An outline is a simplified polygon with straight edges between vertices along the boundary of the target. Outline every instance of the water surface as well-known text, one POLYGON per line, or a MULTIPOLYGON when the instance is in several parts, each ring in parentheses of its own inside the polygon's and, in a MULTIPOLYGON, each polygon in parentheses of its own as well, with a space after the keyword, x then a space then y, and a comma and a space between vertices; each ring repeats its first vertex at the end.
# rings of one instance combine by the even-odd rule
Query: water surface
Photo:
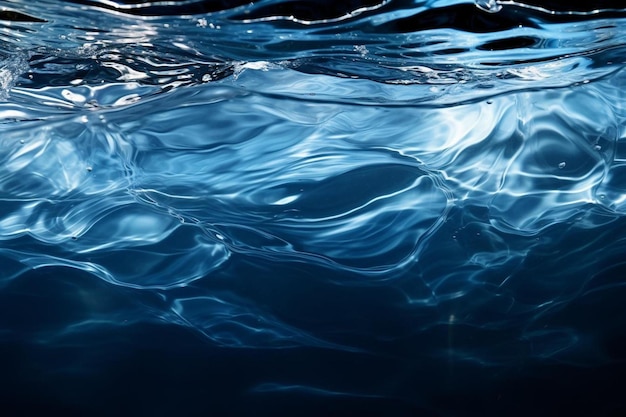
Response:
POLYGON ((617 381, 625 375, 626 164, 626 9, 610 2, 416 1, 183 1, 159 2, 86 0, 30 2, 3 1, 0 16, 0 359, 5 370, 2 399, 28 415, 51 410, 71 415, 322 415, 426 416, 559 414, 618 415, 625 409, 617 381))

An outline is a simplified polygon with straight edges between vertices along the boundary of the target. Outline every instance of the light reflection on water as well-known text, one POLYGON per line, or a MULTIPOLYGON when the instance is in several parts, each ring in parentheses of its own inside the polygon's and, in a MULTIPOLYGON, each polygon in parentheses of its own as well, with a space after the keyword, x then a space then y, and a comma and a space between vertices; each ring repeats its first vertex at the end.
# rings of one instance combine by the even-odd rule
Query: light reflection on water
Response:
MULTIPOLYGON (((50 10, 15 0, 10 7, 45 21, 2 22, 0 85, 0 292, 33 291, 32 272, 50 269, 66 287, 63 297, 80 299, 75 313, 32 330, 32 339, 51 346, 105 329, 163 322, 191 329, 212 345, 242 348, 310 347, 380 355, 391 346, 445 329, 445 342, 422 346, 421 356, 492 366, 514 365, 522 357, 582 364, 610 361, 598 338, 575 319, 563 320, 562 315, 595 294, 620 289, 626 206, 626 126, 623 12, 614 10, 566 15, 506 2, 421 2, 413 8, 394 7, 395 2, 363 3, 354 15, 338 10, 317 20, 278 14, 254 3, 212 13, 136 16, 153 9, 108 10, 113 3, 82 2, 49 2, 50 10), (86 286, 85 276, 103 282, 109 293, 132 294, 118 303, 107 303, 86 286), (443 27, 408 28, 415 22, 425 22, 440 9, 451 16, 443 27), (465 27, 453 14, 470 10, 487 26, 465 27)), ((258 385, 256 392, 313 391, 321 395, 374 396, 378 394, 267 382, 258 385)))

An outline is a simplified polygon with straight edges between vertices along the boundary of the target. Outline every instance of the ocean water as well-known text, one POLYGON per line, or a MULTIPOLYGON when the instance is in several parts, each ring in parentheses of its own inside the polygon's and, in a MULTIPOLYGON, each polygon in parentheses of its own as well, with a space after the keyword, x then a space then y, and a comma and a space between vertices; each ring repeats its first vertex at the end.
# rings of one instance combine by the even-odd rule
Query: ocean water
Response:
POLYGON ((626 9, 618 2, 451 0, 254 1, 6 0, 0 2, 0 398, 4 415, 128 416, 625 416, 626 340, 626 9))

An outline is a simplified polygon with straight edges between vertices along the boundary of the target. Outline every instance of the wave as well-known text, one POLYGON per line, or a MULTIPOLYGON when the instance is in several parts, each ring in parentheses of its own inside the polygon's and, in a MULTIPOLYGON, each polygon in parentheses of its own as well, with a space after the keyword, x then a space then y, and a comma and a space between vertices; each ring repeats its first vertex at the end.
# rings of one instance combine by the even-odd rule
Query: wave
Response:
MULTIPOLYGON (((601 2, 399 1, 308 2, 304 1, 231 2, 215 1, 138 2, 76 0, 68 3, 12 1, 0 15, 0 242, 0 292, 37 292, 36 275, 48 271, 80 301, 76 315, 32 331, 31 338, 53 345, 106 328, 157 322, 190 328, 213 345, 237 348, 291 348, 305 346, 350 352, 390 353, 393 344, 442 332, 450 334, 445 343, 423 348, 424 356, 492 365, 512 364, 519 346, 529 347, 529 357, 584 364, 588 360, 611 361, 597 345, 602 343, 576 321, 559 320, 560 315, 602 293, 620 290, 625 221, 626 111, 624 92, 625 10, 601 2), (130 295, 113 308, 98 292, 130 295), (481 335, 477 343, 457 342, 465 333, 481 335), (89 290, 89 279, 104 283, 106 289, 89 290), (497 344, 492 333, 508 336, 497 344)), ((259 391, 314 389, 302 384, 259 384, 259 391)))

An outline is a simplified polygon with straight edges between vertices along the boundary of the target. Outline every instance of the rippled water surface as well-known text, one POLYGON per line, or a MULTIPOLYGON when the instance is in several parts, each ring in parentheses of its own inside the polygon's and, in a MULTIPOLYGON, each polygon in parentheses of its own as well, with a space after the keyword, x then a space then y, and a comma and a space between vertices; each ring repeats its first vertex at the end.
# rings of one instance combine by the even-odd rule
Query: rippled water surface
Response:
POLYGON ((67 415, 320 415, 429 416, 498 415, 622 415, 626 410, 620 386, 626 371, 626 10, 619 2, 452 0, 257 1, 5 0, 0 3, 0 335, 3 402, 26 415, 55 412, 67 415))

